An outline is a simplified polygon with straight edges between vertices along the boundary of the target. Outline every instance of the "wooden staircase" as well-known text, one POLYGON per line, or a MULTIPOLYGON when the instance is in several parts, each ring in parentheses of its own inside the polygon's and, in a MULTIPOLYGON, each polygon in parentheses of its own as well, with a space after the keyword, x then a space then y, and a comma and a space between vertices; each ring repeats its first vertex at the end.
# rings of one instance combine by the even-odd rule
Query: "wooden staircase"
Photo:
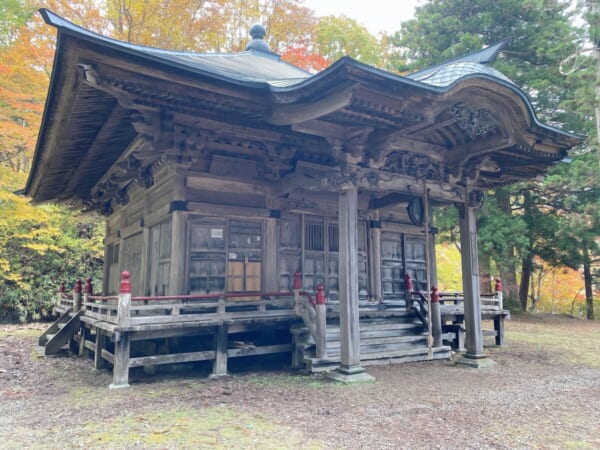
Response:
MULTIPOLYGON (((447 346, 433 348, 430 355, 427 343, 427 330, 414 312, 405 312, 396 312, 389 317, 361 317, 360 326, 360 345, 361 365, 384 365, 394 363, 421 361, 436 359, 448 359, 451 355, 451 349, 447 346)), ((332 370, 338 367, 340 363, 340 335, 339 318, 328 318, 327 325, 327 354, 325 358, 315 358, 315 349, 311 342, 310 334, 301 330, 295 330, 297 359, 302 361, 309 372, 319 372, 332 370)))
POLYGON ((45 347, 44 354, 47 355, 54 355, 73 338, 80 328, 80 317, 82 312, 73 313, 71 308, 69 308, 41 335, 38 341, 38 345, 45 347))

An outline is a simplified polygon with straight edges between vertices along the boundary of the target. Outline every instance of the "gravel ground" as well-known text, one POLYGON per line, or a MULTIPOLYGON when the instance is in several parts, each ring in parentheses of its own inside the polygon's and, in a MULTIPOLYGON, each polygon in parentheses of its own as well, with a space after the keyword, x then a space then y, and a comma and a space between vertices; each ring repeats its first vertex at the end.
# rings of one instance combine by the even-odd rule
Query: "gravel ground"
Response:
POLYGON ((33 348, 44 325, 0 326, 0 448, 339 448, 476 449, 532 448, 600 448, 600 322, 588 322, 555 316, 531 316, 507 322, 507 346, 488 350, 498 365, 485 369, 469 369, 444 361, 367 368, 376 382, 346 386, 326 381, 319 376, 292 375, 278 362, 271 362, 259 371, 254 367, 236 367, 233 376, 218 380, 207 380, 207 367, 184 368, 178 371, 164 370, 154 375, 134 374, 131 389, 109 390, 110 372, 92 371, 90 360, 66 355, 49 358, 39 357, 33 348), (220 426, 208 425, 206 411, 226 411, 218 416, 220 426), (139 438, 146 427, 156 436, 168 436, 155 441, 139 438), (193 426, 184 430, 185 422, 177 413, 182 411, 194 420, 193 426), (251 420, 258 424, 242 429, 234 428, 241 422, 251 420), (123 433, 122 440, 107 439, 103 433, 123 433), (231 440, 225 440, 225 430, 235 430, 231 440), (213 436, 214 441, 199 440, 201 436, 213 436), (124 425, 115 430, 117 421, 124 425), (185 432, 175 433, 176 426, 185 432))

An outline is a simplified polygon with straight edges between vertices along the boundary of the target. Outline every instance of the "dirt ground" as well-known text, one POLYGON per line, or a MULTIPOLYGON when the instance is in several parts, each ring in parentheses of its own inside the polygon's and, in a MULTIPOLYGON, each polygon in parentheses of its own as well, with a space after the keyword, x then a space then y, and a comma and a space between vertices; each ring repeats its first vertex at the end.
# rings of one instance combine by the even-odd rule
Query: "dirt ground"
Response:
POLYGON ((44 325, 0 326, 0 448, 157 448, 164 449, 195 448, 365 448, 448 449, 477 448, 600 448, 600 322, 586 322, 558 316, 531 316, 514 319, 507 324, 507 346, 488 350, 497 366, 481 370, 455 366, 452 362, 416 363, 368 368, 377 381, 355 385, 340 385, 315 376, 293 374, 286 369, 283 361, 265 361, 261 370, 237 362, 231 377, 209 381, 207 366, 165 368, 153 375, 134 372, 130 389, 108 390, 111 377, 108 371, 93 371, 90 360, 66 354, 50 358, 38 357, 34 345, 44 325))

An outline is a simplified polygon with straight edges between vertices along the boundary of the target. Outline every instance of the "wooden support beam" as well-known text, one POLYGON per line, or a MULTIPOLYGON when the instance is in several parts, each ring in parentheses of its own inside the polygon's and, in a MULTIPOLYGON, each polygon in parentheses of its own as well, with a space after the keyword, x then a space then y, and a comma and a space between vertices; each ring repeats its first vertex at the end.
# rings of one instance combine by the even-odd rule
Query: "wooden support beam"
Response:
POLYGON ((219 326, 215 335, 215 347, 213 369, 211 377, 220 377, 228 375, 227 369, 228 349, 228 324, 224 324, 219 326))
POLYGON ((292 130, 301 133, 323 137, 330 140, 337 140, 345 142, 353 140, 371 132, 373 128, 362 126, 344 126, 331 122, 320 120, 311 120, 309 121, 291 125, 292 130))
POLYGON ((102 356, 102 351, 106 350, 105 349, 106 343, 106 336, 100 329, 96 329, 96 334, 94 356, 94 369, 99 370, 104 368, 104 360, 102 356))
POLYGON ((334 112, 342 109, 350 105, 354 96, 352 87, 347 87, 336 92, 331 93, 319 100, 313 102, 300 104, 279 104, 273 105, 271 113, 265 120, 270 123, 278 125, 289 125, 301 123, 320 118, 334 112))
POLYGON ((130 353, 131 333, 125 332, 120 334, 120 338, 115 343, 113 365, 113 382, 108 386, 112 389, 119 388, 129 388, 128 379, 130 364, 130 353))
POLYGON ((494 324, 495 336, 495 344, 498 346, 503 346, 504 344, 504 315, 500 314, 496 316, 495 316, 493 320, 494 324))
POLYGON ((495 136, 494 136, 481 140, 477 140, 460 146, 460 148, 455 149, 447 153, 447 164, 450 166, 464 165, 467 161, 513 146, 514 142, 510 138, 495 136))
POLYGON ((278 344, 280 345, 260 346, 248 348, 237 348, 229 349, 227 353, 230 358, 247 356, 256 355, 271 354, 276 353, 284 353, 289 352, 293 349, 291 344, 278 344))
POLYGON ((215 351, 202 351, 198 352, 177 353, 162 355, 156 355, 132 358, 130 361, 130 367, 137 367, 167 364, 201 361, 213 359, 215 355, 215 351))
MULTIPOLYGON (((418 183, 415 177, 399 174, 389 171, 366 168, 351 165, 345 166, 345 171, 318 164, 303 162, 298 162, 295 172, 283 178, 275 187, 273 191, 274 195, 280 196, 298 189, 320 192, 328 191, 333 192, 339 190, 339 185, 344 178, 353 180, 357 187, 365 191, 376 192, 395 192, 399 194, 407 194, 413 197, 423 196, 423 183, 418 183)), ((432 200, 448 203, 461 202, 464 198, 464 188, 447 183, 439 182, 431 182, 428 186, 432 200)))

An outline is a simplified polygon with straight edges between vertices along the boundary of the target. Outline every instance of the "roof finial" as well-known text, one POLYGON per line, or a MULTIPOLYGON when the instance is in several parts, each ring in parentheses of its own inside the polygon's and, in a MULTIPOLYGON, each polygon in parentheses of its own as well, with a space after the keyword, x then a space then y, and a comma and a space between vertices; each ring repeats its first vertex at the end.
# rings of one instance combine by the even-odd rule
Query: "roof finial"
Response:
POLYGON ((266 30, 264 26, 260 24, 255 24, 251 27, 250 32, 252 39, 247 45, 245 50, 247 51, 252 50, 270 53, 271 51, 269 46, 263 39, 266 34, 266 30))

